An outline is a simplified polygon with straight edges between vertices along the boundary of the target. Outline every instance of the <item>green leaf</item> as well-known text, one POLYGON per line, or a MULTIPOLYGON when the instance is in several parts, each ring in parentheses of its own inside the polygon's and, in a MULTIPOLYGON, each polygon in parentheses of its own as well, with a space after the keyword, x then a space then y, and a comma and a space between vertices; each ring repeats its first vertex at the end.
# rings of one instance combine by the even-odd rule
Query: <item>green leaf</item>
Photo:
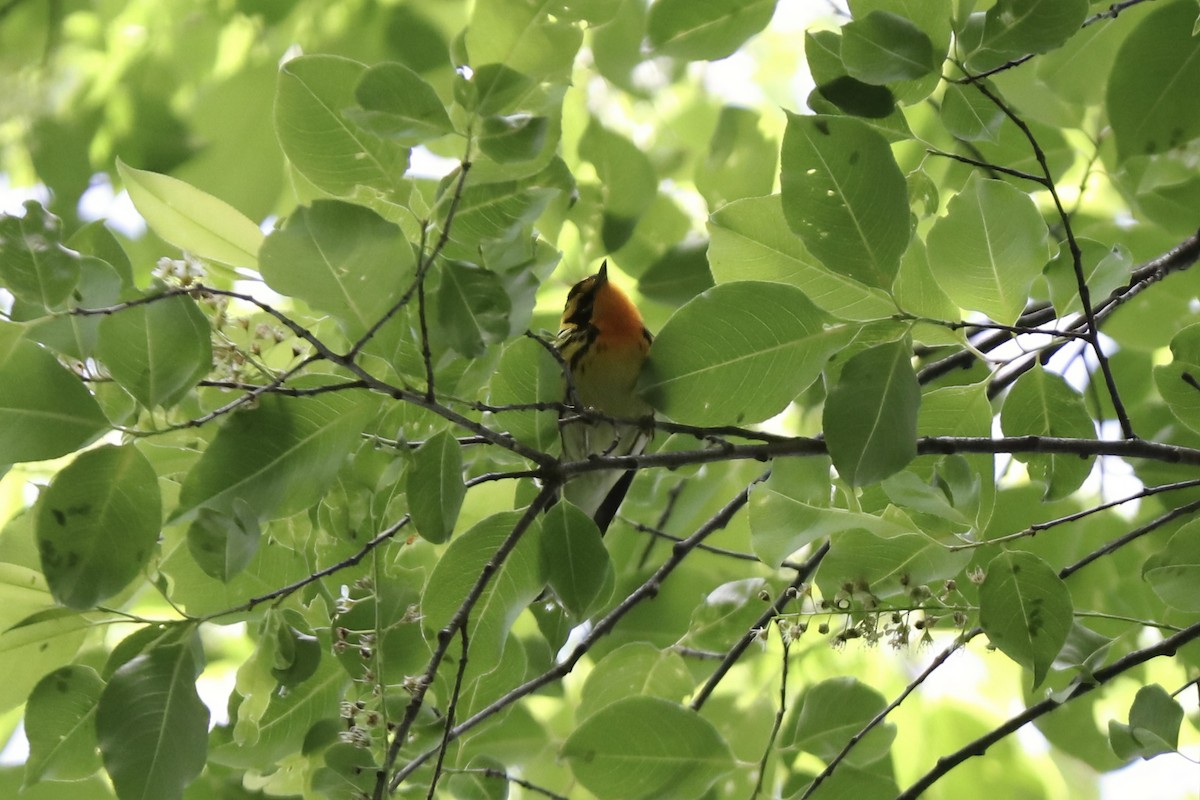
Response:
POLYGON ((323 754, 323 766, 315 771, 312 778, 312 788, 321 797, 330 800, 348 800, 370 796, 375 786, 377 765, 374 757, 370 751, 345 742, 337 742, 329 747, 323 754))
POLYGON ((708 228, 710 239, 708 257, 713 277, 718 283, 746 280, 771 281, 789 284, 803 290, 813 303, 832 314, 845 319, 862 320, 885 318, 895 313, 895 306, 883 291, 867 286, 844 274, 827 268, 809 253, 803 242, 787 225, 780 194, 734 201, 717 210, 709 219, 708 228))
MULTIPOLYGON (((824 680, 814 685, 805 692, 793 725, 786 726, 780 733, 786 737, 780 741, 788 747, 811 753, 827 762, 837 755, 851 737, 856 736, 868 722, 886 706, 886 700, 878 691, 854 678, 840 677, 824 680)), ((896 735, 894 723, 886 722, 872 729, 848 754, 846 763, 859 767, 870 765, 887 756, 896 735)))
POLYGON ((1148 759, 1160 754, 1177 752, 1179 732, 1184 716, 1184 709, 1162 686, 1155 684, 1140 688, 1130 709, 1128 726, 1113 720, 1109 721, 1110 742, 1114 751, 1122 760, 1137 757, 1148 759))
MULTIPOLYGON (((1077 237, 1084 274, 1093 303, 1108 296, 1111 292, 1127 283, 1134 268, 1132 254, 1121 244, 1109 246, 1088 237, 1077 237)), ((1069 248, 1062 247, 1057 256, 1045 267, 1045 275, 1050 291, 1050 296, 1055 309, 1062 315, 1082 310, 1072 256, 1069 248)))
POLYGON ((706 256, 707 242, 693 240, 671 247, 641 275, 638 281, 638 292, 647 299, 673 306, 681 305, 714 285, 706 256))
POLYGON ((1160 154, 1186 144, 1200 135, 1200 107, 1194 101, 1194 87, 1200 83, 1200 39, 1190 32, 1196 17, 1196 9, 1188 3, 1167 3, 1143 18, 1120 47, 1107 86, 1106 108, 1116 142, 1119 159, 1123 161, 1133 156, 1160 154))
MULTIPOLYGON (((1090 439, 1096 436, 1095 424, 1087 412, 1083 399, 1062 377, 1037 365, 1017 380, 1005 400, 1000 416, 1002 430, 1007 436, 1026 435, 1090 439)), ((1073 493, 1083 482, 1091 471, 1093 459, 1067 454, 1016 454, 1016 458, 1026 464, 1032 478, 1046 482, 1046 499, 1060 499, 1073 493)))
POLYGON ((1041 684, 1067 638, 1073 620, 1073 604, 1066 586, 1053 569, 1038 556, 1023 551, 1013 551, 999 554, 987 564, 985 580, 980 587, 980 623, 992 644, 1022 666, 1032 671, 1034 688, 1041 684))
POLYGON ((910 216, 906 183, 885 139, 862 122, 850 117, 789 115, 782 148, 781 177, 783 211, 790 228, 799 235, 810 252, 828 268, 871 286, 886 290, 890 288, 910 238, 910 216))
POLYGON ((464 262, 448 261, 441 268, 437 301, 439 326, 454 349, 469 358, 477 358, 482 355, 486 346, 503 341, 509 335, 511 303, 498 274, 464 262))
POLYGON ((253 507, 243 499, 239 498, 234 500, 231 511, 219 511, 203 507, 188 529, 187 536, 188 549, 196 563, 205 573, 226 583, 246 568, 257 553, 261 538, 260 522, 253 507))
POLYGON ((733 200, 770 194, 777 168, 778 144, 760 130, 761 115, 749 109, 728 105, 722 108, 706 154, 696 165, 695 181, 697 190, 703 195, 710 209, 715 209, 733 200))
MULTIPOLYGON (((993 142, 997 141, 997 133, 1005 118, 1002 108, 972 85, 950 83, 946 89, 940 112, 942 123, 953 136, 968 141, 986 140, 993 142)), ((996 94, 996 88, 985 82, 986 86, 996 94)))
POLYGON ((157 646, 133 658, 114 673, 101 694, 96 715, 96 727, 101 754, 119 798, 155 798, 161 800, 181 798, 186 787, 203 769, 206 764, 209 712, 197 693, 195 683, 203 667, 199 660, 199 641, 194 639, 165 646, 157 646))
POLYGON ((265 690, 269 695, 266 699, 253 696, 244 699, 239 708, 232 740, 210 750, 211 763, 245 770, 269 768, 281 760, 301 752, 307 734, 316 723, 334 717, 339 700, 343 698, 350 680, 334 659, 322 659, 315 674, 309 679, 285 692, 280 692, 274 682, 265 690), (260 717, 247 714, 247 708, 261 699, 266 706, 260 717))
POLYGON ((610 251, 617 250, 623 245, 637 220, 649 207, 657 193, 659 179, 646 153, 623 136, 607 129, 592 119, 578 145, 579 156, 595 167, 604 199, 605 224, 609 229, 629 227, 625 234, 604 234, 604 245, 610 251))
MULTIPOLYGON (((469 617, 470 659, 483 664, 494 664, 500 657, 513 623, 522 611, 538 596, 545 584, 541 561, 540 532, 536 520, 522 535, 521 539, 485 587, 469 617)), ((429 576, 421 601, 422 622, 426 630, 438 632, 448 624, 492 557, 522 516, 519 512, 503 512, 486 518, 451 542, 429 576)))
POLYGON ((87 444, 108 429, 109 423, 96 401, 76 376, 63 368, 51 354, 30 341, 19 341, 0 356, 0 452, 7 463, 44 460, 67 454, 87 444))
POLYGON ((576 711, 576 718, 581 720, 614 703, 633 696, 656 697, 678 702, 694 690, 695 683, 682 656, 670 649, 659 649, 646 642, 630 642, 603 656, 588 675, 581 692, 580 701, 576 711))
POLYGON ((355 97, 362 110, 353 109, 346 111, 346 116, 380 137, 407 146, 416 145, 454 131, 453 126, 441 101, 432 87, 419 75, 408 67, 398 62, 386 62, 369 68, 362 74, 355 88, 355 97))
POLYGON ((850 76, 865 83, 878 85, 919 78, 936 68, 932 41, 918 26, 904 17, 887 11, 875 10, 842 26, 841 56, 850 76))
POLYGON ((820 310, 798 289, 786 285, 746 281, 718 285, 687 303, 673 315, 655 340, 638 388, 655 408, 677 421, 699 424, 738 424, 759 422, 778 413, 817 378, 829 357, 847 342, 849 331, 820 310))
POLYGON ((1170 347, 1173 359, 1170 364, 1154 366, 1154 380, 1160 394, 1174 415, 1185 425, 1194 431, 1200 431, 1200 324, 1193 324, 1183 329, 1171 339, 1170 347))
POLYGON ((1001 324, 1013 324, 1024 308, 1034 279, 1040 274, 1050 255, 1048 229, 1032 199, 1025 193, 1002 181, 980 178, 974 172, 964 188, 948 203, 948 213, 936 221, 927 238, 929 265, 940 286, 953 301, 963 308, 982 312, 1001 324))
POLYGON ((824 407, 823 424, 833 462, 842 478, 855 487, 877 482, 902 469, 916 456, 916 437, 917 415, 920 403, 920 388, 911 364, 912 353, 911 342, 906 339, 876 346, 854 355, 844 366, 837 384, 830 392, 824 407))
POLYGON ((169 407, 180 401, 212 368, 212 352, 209 321, 190 297, 179 295, 136 305, 106 317, 100 322, 97 353, 116 381, 146 408, 169 407))
POLYGON ((5 288, 17 297, 43 309, 57 308, 67 300, 80 278, 79 254, 62 245, 62 222, 34 200, 24 203, 25 215, 21 217, 6 215, 0 216, 0 280, 5 288))
POLYGON ((1043 53, 1060 46, 1078 31, 1088 13, 1088 0, 999 0, 987 11, 983 24, 982 37, 977 48, 969 56, 969 67, 977 72, 992 68, 1016 57, 1031 53, 1043 53))
POLYGON ((492 116, 484 119, 478 141, 481 151, 490 158, 501 163, 529 161, 541 153, 546 143, 547 135, 550 128, 550 120, 543 116, 536 116, 526 113, 520 113, 507 116, 492 116))
MULTIPOLYGON (((791 495, 793 488, 786 469, 777 466, 766 484, 753 487, 750 498, 750 520, 753 551, 764 563, 777 569, 784 560, 805 545, 847 530, 860 529, 885 537, 903 533, 906 529, 888 520, 868 514, 829 507, 824 503, 798 498, 791 495)), ((816 481, 828 476, 804 475, 805 480, 816 481)), ((828 462, 823 462, 821 466, 828 470, 828 462)))
POLYGON ((700 4, 689 0, 659 0, 650 7, 648 29, 650 41, 658 54, 689 60, 718 60, 733 54, 750 38, 765 28, 774 14, 776 0, 709 0, 700 4))
POLYGON ((103 261, 117 273, 124 288, 133 288, 134 284, 132 265, 128 255, 115 235, 105 226, 104 221, 97 221, 81 226, 73 233, 68 241, 69 246, 83 254, 97 258, 103 261))
POLYGON ((104 682, 92 668, 80 665, 67 665, 43 677, 30 695, 26 709, 25 728, 29 743, 29 754, 25 770, 25 787, 42 781, 75 781, 85 779, 101 768, 94 722, 95 712, 104 682))
POLYGON ((877 11, 898 15, 914 25, 929 38, 931 43, 933 70, 916 79, 891 84, 889 88, 899 103, 906 105, 912 105, 928 97, 941 83, 940 67, 950 46, 952 31, 952 22, 957 14, 952 0, 849 0, 848 6, 854 19, 859 20, 877 11))
POLYGON ((634 696, 610 704, 590 716, 572 732, 563 745, 561 754, 570 764, 575 776, 584 787, 602 800, 636 800, 666 796, 701 797, 715 781, 735 767, 729 747, 711 723, 692 710, 658 697, 634 696))
MULTIPOLYGON (((101 316, 66 315, 62 316, 41 316, 42 309, 29 309, 37 319, 31 320, 27 337, 64 356, 81 361, 94 357, 99 329, 103 320, 101 316)), ((117 304, 121 298, 122 279, 110 265, 96 257, 86 256, 79 263, 80 272, 78 285, 72 295, 72 305, 81 308, 104 308, 117 304)), ((19 300, 13 303, 13 319, 23 316, 20 312, 24 304, 19 300)))
POLYGON ((377 403, 367 395, 356 397, 344 392, 301 398, 263 396, 257 408, 238 412, 228 419, 183 481, 178 506, 171 516, 170 522, 188 521, 202 508, 230 512, 239 498, 250 504, 260 519, 282 518, 315 504, 357 442, 377 403))
POLYGON ((428 541, 441 544, 449 539, 454 529, 466 492, 463 476, 462 448, 450 432, 444 431, 432 437, 414 452, 412 463, 406 474, 406 489, 412 521, 418 533, 428 541))
MULTIPOLYGON (((541 345, 529 338, 522 338, 505 346, 496 374, 490 384, 490 403, 494 405, 512 405, 545 402, 561 402, 564 396, 564 382, 561 368, 551 354, 541 345)), ((556 411, 512 411, 497 415, 498 422, 519 441, 543 452, 551 451, 560 441, 556 411)))
POLYGON ((38 502, 36 530, 42 566, 49 586, 57 602, 72 608, 87 609, 123 590, 140 572, 154 552, 161 525, 162 510, 157 475, 145 456, 134 446, 105 446, 82 454, 57 474, 38 502))
POLYGON ((863 528, 850 528, 832 533, 830 551, 823 561, 816 577, 824 595, 831 597, 847 585, 853 585, 857 591, 868 591, 878 599, 904 594, 912 588, 950 578, 958 574, 971 559, 968 551, 954 552, 924 533, 909 532, 885 536, 876 535, 863 528))
POLYGON ((1181 527, 1172 537, 1163 549, 1149 558, 1142 569, 1142 577, 1149 582, 1155 593, 1167 604, 1173 608, 1192 613, 1200 611, 1200 598, 1197 594, 1196 589, 1200 576, 1200 521, 1193 521, 1181 527))
MULTIPOLYGON (((70 662, 96 623, 88 616, 60 608, 48 607, 21 620, 0 633, 0 668, 7 677, 0 689, 0 710, 7 711, 25 702, 31 690, 44 675, 70 662)), ((35 580, 30 580, 29 584, 36 585, 35 580)))
POLYGON ((478 0, 474 5, 465 36, 466 51, 477 72, 481 65, 502 64, 527 76, 535 82, 551 80, 557 83, 566 83, 583 37, 583 28, 565 19, 553 17, 555 3, 514 4, 505 0, 478 0))
POLYGON ((615 574, 610 557, 602 542, 600 531, 590 517, 564 498, 547 511, 543 520, 541 537, 543 568, 551 588, 568 612, 580 619, 586 618, 591 611, 607 600, 615 585, 615 574))
POLYGON ((255 223, 229 204, 176 178, 130 167, 118 159, 117 169, 134 205, 152 230, 164 240, 195 256, 235 267, 256 268, 259 248, 264 236, 255 223))
POLYGON ((261 256, 263 277, 271 288, 286 295, 300 298, 315 308, 331 313, 345 325, 348 333, 356 337, 366 332, 396 302, 415 274, 415 256, 400 228, 367 208, 338 201, 321 200, 308 207, 299 208, 289 217, 282 228, 271 233, 264 242, 261 256))
MULTIPOLYGON (((460 198, 450 231, 450 244, 445 251, 447 255, 469 261, 479 258, 482 243, 515 241, 530 231, 533 223, 558 193, 558 189, 545 186, 530 186, 528 182, 506 181, 486 184, 468 184, 460 198)), ((443 198, 443 219, 453 195, 447 193, 443 198)))
POLYGON ((343 111, 357 105, 354 90, 367 68, 361 63, 333 55, 307 55, 288 60, 280 70, 275 99, 274 122, 282 149, 293 166, 318 188, 338 196, 353 195, 360 186, 392 195, 401 193, 402 178, 408 167, 408 148, 398 143, 383 140, 348 118, 343 111))

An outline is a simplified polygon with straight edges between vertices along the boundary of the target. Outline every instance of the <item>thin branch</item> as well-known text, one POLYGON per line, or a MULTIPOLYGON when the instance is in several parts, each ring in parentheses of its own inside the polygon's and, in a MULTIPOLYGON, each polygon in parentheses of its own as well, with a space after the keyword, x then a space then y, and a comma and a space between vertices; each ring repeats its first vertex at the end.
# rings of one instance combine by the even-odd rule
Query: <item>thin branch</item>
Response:
POLYGON ((1007 116, 1018 128, 1026 138, 1041 169, 1044 179, 1041 183, 1050 194, 1063 226, 1071 256, 1077 287, 1077 291, 1087 324, 1088 340, 1095 355, 1102 376, 1108 390, 1115 414, 1126 439, 1136 438, 1136 434, 1120 396, 1108 359, 1101 346, 1098 326, 1082 261, 1082 253, 1073 231, 1073 226, 1059 195, 1045 154, 1038 140, 1022 117, 1017 114, 996 94, 989 89, 985 81, 975 81, 973 86, 1007 116))
POLYGON ((468 129, 466 150, 459 174, 441 234, 433 249, 427 255, 423 253, 413 282, 395 303, 354 344, 346 354, 346 358, 353 361, 365 346, 378 332, 389 321, 410 302, 414 294, 421 289, 426 273, 449 241, 451 227, 459 205, 467 176, 472 165, 469 159, 472 139, 468 129))
MULTIPOLYGON (((957 83, 974 83, 990 76, 1015 68, 1033 59, 1038 54, 1034 53, 1028 53, 983 72, 964 76, 953 81, 957 83)), ((1082 29, 1106 19, 1116 19, 1122 10, 1150 0, 1124 0, 1124 2, 1115 2, 1106 10, 1095 14, 1085 19, 1080 27, 1082 29)))
MULTIPOLYGON (((629 522, 637 530, 650 533, 651 537, 647 541, 637 565, 639 572, 648 561, 657 538, 662 538, 680 540, 673 536, 666 534, 664 530, 672 515, 684 488, 686 480, 682 479, 674 484, 668 492, 656 525, 652 528, 637 523, 629 522)), ((722 549, 701 544, 700 548, 714 552, 722 549)), ((736 557, 751 554, 738 554, 736 557)), ((724 551, 728 554, 733 551, 724 551)))
POLYGON ((944 775, 969 758, 984 755, 989 748, 1028 723, 1049 713, 1064 703, 1088 693, 1140 665, 1155 658, 1174 655, 1180 647, 1200 637, 1200 623, 1196 623, 1154 645, 1130 653, 1107 666, 1093 671, 1090 681, 1078 684, 1065 699, 1048 698, 1027 708, 1004 723, 952 753, 939 759, 933 767, 899 795, 896 800, 916 800, 944 775))
MULTIPOLYGON (((425 695, 435 679, 439 668, 456 633, 465 626, 468 618, 492 578, 499 570, 541 512, 548 505, 559 489, 559 481, 549 479, 506 537, 486 563, 462 602, 449 621, 437 634, 437 644, 423 674, 416 683, 404 716, 394 732, 383 767, 378 771, 373 800, 382 800, 389 786, 389 777, 401 749, 424 702, 425 695)), ((397 786, 399 780, 393 779, 397 786)))
POLYGON ((523 779, 513 776, 502 770, 491 768, 459 768, 455 769, 447 768, 445 772, 452 774, 480 775, 489 778, 503 780, 553 800, 570 800, 566 796, 558 794, 523 779))
POLYGON ((1035 183, 1045 187, 1047 182, 1039 176, 1033 174, 962 155, 927 147, 926 154, 946 158, 969 165, 990 170, 1035 183))
MULTIPOLYGON (((1034 436, 1013 437, 919 437, 916 444, 918 455, 941 455, 971 453, 1004 454, 1028 453, 1067 454, 1083 457, 1105 455, 1147 459, 1167 463, 1200 466, 1200 449, 1141 440, 1108 440, 1034 436)), ((793 456, 821 456, 829 454, 826 440, 807 437, 794 437, 780 441, 757 444, 731 445, 726 448, 687 450, 624 456, 596 456, 585 460, 566 462, 561 465, 561 472, 567 476, 585 472, 613 469, 642 469, 654 467, 676 468, 690 465, 739 460, 769 461, 775 458, 793 456)))
POLYGON ((1200 499, 1174 509, 1120 537, 1111 541, 1095 551, 1085 556, 1075 563, 1063 568, 1059 573, 1059 577, 1065 579, 1094 561, 1115 551, 1146 534, 1150 533, 1175 519, 1195 513, 1200 507, 1200 499))
POLYGON ((427 795, 427 800, 433 800, 438 782, 443 769, 445 755, 449 745, 449 732, 453 728, 457 707, 460 699, 463 680, 468 662, 469 640, 466 620, 459 628, 461 647, 461 655, 449 704, 447 708, 443 733, 433 774, 427 795))
POLYGON ((808 786, 798 800, 806 800, 813 795, 822 783, 829 778, 838 766, 849 754, 873 729, 877 727, 921 685, 956 652, 971 640, 982 632, 982 628, 976 627, 956 638, 953 644, 942 650, 918 676, 912 680, 896 698, 881 710, 847 741, 843 747, 827 764, 808 786))
POLYGON ((1074 522, 1100 512, 1137 500, 1163 493, 1200 486, 1200 478, 1168 484, 1148 487, 1132 495, 1044 522, 1032 524, 1022 531, 986 540, 948 546, 947 550, 956 551, 978 548, 1012 541, 1033 536, 1058 526, 1074 522))
MULTIPOLYGON (((425 288, 425 282, 428 272, 427 265, 432 262, 424 262, 424 252, 426 235, 426 227, 422 225, 420 251, 423 255, 422 268, 418 272, 417 278, 418 316, 421 344, 422 358, 426 376, 426 388, 425 397, 429 403, 435 402, 435 385, 434 372, 427 320, 425 288)), ((465 169, 461 175, 465 178, 465 169)), ((461 180, 458 188, 462 187, 461 180)))
POLYGON ((356 565, 377 547, 395 536, 394 535, 409 524, 411 518, 407 514, 395 523, 379 533, 367 542, 354 554, 288 585, 250 599, 244 603, 227 609, 211 613, 199 618, 200 623, 235 614, 248 612, 257 606, 266 602, 280 600, 323 578, 356 565))
POLYGON ((769 737, 759 764, 758 776, 755 787, 750 800, 754 800, 761 794, 768 762, 784 718, 787 707, 787 685, 791 639, 790 633, 786 634, 780 628, 780 633, 782 644, 782 661, 779 696, 779 703, 769 737))
MULTIPOLYGON (((454 740, 522 698, 570 673, 581 658, 598 642, 608 635, 623 617, 641 603, 656 596, 665 580, 704 539, 726 526, 748 501, 750 485, 743 490, 684 541, 675 545, 669 558, 635 590, 592 626, 591 630, 568 655, 548 670, 513 689, 456 726, 450 733, 450 740, 454 740)), ((398 771, 391 781, 390 788, 394 791, 406 778, 435 754, 436 750, 430 749, 419 755, 398 771)))
MULTIPOLYGON (((757 555, 753 554, 705 544, 700 544, 696 549, 700 551, 744 561, 762 564, 763 562, 757 555)), ((686 539, 668 533, 656 527, 647 525, 630 520, 625 520, 628 525, 637 532, 649 534, 653 538, 679 543, 686 539)), ((803 564, 785 559, 780 566, 789 569, 804 569, 803 564)))
POLYGON ((771 621, 782 614, 787 605, 799 596, 802 585, 807 582, 829 550, 829 542, 827 539, 804 563, 791 582, 728 651, 722 661, 703 686, 694 696, 690 704, 693 709, 698 711, 704 704, 715 689, 752 643, 771 621))

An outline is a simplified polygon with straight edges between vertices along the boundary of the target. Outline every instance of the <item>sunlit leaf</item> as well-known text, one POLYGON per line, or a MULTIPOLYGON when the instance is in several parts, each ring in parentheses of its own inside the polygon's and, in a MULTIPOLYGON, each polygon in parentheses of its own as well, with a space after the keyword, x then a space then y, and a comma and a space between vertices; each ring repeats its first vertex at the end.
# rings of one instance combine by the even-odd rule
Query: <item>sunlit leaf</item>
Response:
POLYGON ((789 115, 782 149, 781 176, 783 210, 790 228, 800 236, 809 251, 828 268, 873 287, 889 290, 899 267, 900 258, 908 244, 910 232, 907 192, 904 179, 884 138, 860 121, 846 117, 789 115))
POLYGON ((263 397, 258 407, 231 415, 182 483, 179 505, 171 515, 172 522, 190 520, 200 507, 229 512, 239 498, 253 505, 260 519, 282 517, 309 506, 332 479, 360 435, 363 426, 376 407, 372 398, 340 393, 327 393, 308 398, 263 397))
MULTIPOLYGON (((1063 378, 1037 365, 1019 378, 1005 400, 1000 417, 1002 429, 1010 436, 1019 431, 1023 434, 1087 439, 1095 437, 1095 424, 1085 408, 1082 397, 1069 386, 1063 378)), ((1047 499, 1057 499, 1066 496, 1077 489, 1091 471, 1092 459, 1066 454, 1018 454, 1017 458, 1025 462, 1034 478, 1045 481, 1047 499)))
POLYGON ((851 77, 872 84, 882 84, 918 78, 932 71, 935 67, 932 41, 921 29, 904 17, 885 11, 874 11, 843 26, 842 58, 851 77))
POLYGON ((43 678, 31 693, 27 707, 26 734, 29 740, 29 758, 26 764, 26 786, 45 780, 72 781, 88 777, 101 767, 94 723, 96 706, 105 683, 91 667, 71 664, 56 670, 43 678))
POLYGON ((0 216, 0 277, 4 287, 18 297, 46 309, 57 307, 67 299, 78 281, 80 273, 79 254, 65 247, 61 241, 61 220, 45 211, 39 203, 28 201, 24 205, 25 215, 21 217, 6 215, 0 216))
POLYGON ((255 268, 263 235, 257 224, 227 203, 176 178, 145 170, 136 169, 118 161, 118 170, 133 202, 152 230, 166 241, 195 256, 235 267, 255 268))
POLYGON ((364 334, 396 302, 415 274, 415 257, 400 228, 366 208, 336 201, 319 201, 308 207, 302 207, 290 215, 282 228, 273 232, 264 242, 261 255, 263 277, 273 289, 303 299, 315 308, 330 312, 343 322, 353 336, 364 334))
POLYGON ((210 340, 210 323, 190 297, 175 296, 130 307, 103 319, 99 325, 98 354, 115 380, 145 407, 170 406, 177 402, 212 369, 212 348, 210 340))
POLYGON ((29 341, 17 341, 6 353, 0 354, 0 449, 6 462, 36 461, 65 455, 93 440, 108 428, 108 421, 94 398, 77 378, 60 365, 49 352, 29 341))
POLYGON ((412 464, 406 475, 407 493, 414 526, 423 538, 436 543, 446 542, 453 531, 466 491, 462 476, 463 462, 461 448, 454 436, 447 432, 442 432, 431 438, 415 451, 412 464))
POLYGON ((847 341, 849 331, 815 306, 799 289, 785 285, 746 281, 718 285, 686 304, 671 319, 655 339, 638 388, 656 408, 676 420, 699 424, 736 424, 761 421, 779 412, 817 377, 830 356, 847 341))
POLYGON ((946 216, 939 218, 928 234, 927 245, 930 266, 940 286, 952 300, 964 308, 983 312, 999 323, 1012 324, 1024 309, 1033 280, 1041 271, 1049 257, 1048 230, 1036 206, 1028 195, 1001 181, 980 178, 974 172, 966 187, 949 202, 946 216))

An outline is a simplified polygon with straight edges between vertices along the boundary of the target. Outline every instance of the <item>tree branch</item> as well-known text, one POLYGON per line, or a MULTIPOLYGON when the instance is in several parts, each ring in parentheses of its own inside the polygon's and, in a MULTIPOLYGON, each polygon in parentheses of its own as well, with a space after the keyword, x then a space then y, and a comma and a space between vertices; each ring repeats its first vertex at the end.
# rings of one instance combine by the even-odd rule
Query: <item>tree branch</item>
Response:
POLYGON ((829 778, 839 765, 849 754, 870 732, 884 721, 890 713, 900 706, 904 701, 956 652, 971 640, 982 632, 981 628, 976 627, 956 638, 952 645, 942 650, 920 674, 910 682, 898 696, 855 733, 808 786, 798 800, 808 800, 825 780, 829 778))
MULTIPOLYGON (((431 685, 455 635, 466 624, 470 614, 487 586, 537 517, 559 490, 559 481, 547 481, 509 534, 491 556, 451 619, 437 634, 437 644, 424 673, 416 683, 411 700, 406 708, 404 716, 395 731, 382 768, 378 771, 373 800, 382 800, 389 786, 389 777, 400 751, 423 704, 426 693, 431 685)), ((442 742, 451 741, 448 732, 442 742)))
POLYGON ((830 545, 827 539, 819 548, 810 555, 789 585, 783 590, 725 655, 724 659, 693 698, 690 705, 695 710, 700 710, 717 686, 732 668, 763 629, 774 619, 783 613, 784 608, 798 596, 801 587, 809 579, 829 550, 830 545))
MULTIPOLYGON (((449 741, 454 740, 522 698, 570 673, 581 658, 598 642, 612 631, 621 619, 640 603, 656 596, 663 582, 704 539, 726 526, 748 501, 751 486, 747 486, 735 497, 687 538, 673 547, 670 557, 645 581, 603 617, 595 623, 591 630, 567 656, 545 672, 513 689, 453 728, 449 734, 449 741)), ((406 778, 436 753, 436 749, 430 749, 419 755, 397 772, 390 782, 390 789, 394 791, 406 778)), ((750 485, 761 480, 761 476, 750 485)))
POLYGON ((1180 647, 1200 637, 1200 623, 1196 623, 1152 646, 1131 652, 1108 666, 1095 670, 1089 682, 1078 684, 1070 694, 1060 702, 1053 698, 1049 698, 1029 707, 989 732, 950 754, 939 758, 934 767, 897 796, 897 800, 916 800, 942 777, 964 761, 975 756, 982 756, 991 746, 1019 729, 1029 722, 1049 713, 1064 703, 1088 693, 1130 670, 1157 657, 1174 655, 1180 647))

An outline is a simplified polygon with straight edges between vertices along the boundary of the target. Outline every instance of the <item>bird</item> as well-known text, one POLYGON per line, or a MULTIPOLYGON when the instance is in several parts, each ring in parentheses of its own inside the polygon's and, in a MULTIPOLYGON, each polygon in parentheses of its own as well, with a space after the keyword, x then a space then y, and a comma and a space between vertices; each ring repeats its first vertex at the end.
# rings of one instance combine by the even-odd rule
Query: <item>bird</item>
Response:
MULTIPOLYGON (((564 461, 584 460, 590 457, 636 455, 643 452, 653 436, 653 409, 636 391, 637 382, 654 340, 634 302, 609 278, 606 259, 595 274, 581 280, 569 290, 555 344, 565 366, 564 406, 580 405, 585 415, 567 409, 559 419, 564 461), (592 411, 610 419, 588 418, 585 412, 592 411)), ((602 535, 606 532, 633 480, 634 470, 599 470, 572 475, 563 488, 563 496, 594 519, 602 535)))

